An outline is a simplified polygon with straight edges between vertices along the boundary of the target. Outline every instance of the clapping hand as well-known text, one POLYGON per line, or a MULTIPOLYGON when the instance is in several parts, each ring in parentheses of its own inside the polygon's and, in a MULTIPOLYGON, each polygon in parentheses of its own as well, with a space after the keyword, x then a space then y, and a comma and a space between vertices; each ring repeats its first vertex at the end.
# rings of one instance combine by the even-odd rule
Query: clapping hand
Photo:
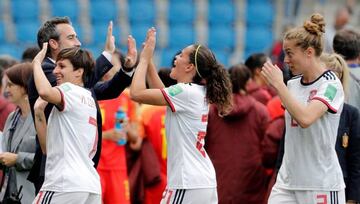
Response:
POLYGON ((127 40, 128 46, 128 50, 127 55, 125 59, 125 65, 124 63, 125 68, 130 69, 128 68, 133 68, 135 66, 137 59, 137 55, 136 42, 134 38, 130 35, 129 35, 127 40))
POLYGON ((115 37, 113 35, 113 23, 114 22, 110 21, 108 27, 106 39, 105 45, 105 49, 104 49, 105 51, 111 53, 109 54, 113 54, 115 50, 115 37))
POLYGON ((146 60, 150 62, 151 59, 153 55, 155 47, 156 41, 156 29, 153 27, 147 31, 146 41, 143 44, 143 50, 142 50, 140 58, 146 60))

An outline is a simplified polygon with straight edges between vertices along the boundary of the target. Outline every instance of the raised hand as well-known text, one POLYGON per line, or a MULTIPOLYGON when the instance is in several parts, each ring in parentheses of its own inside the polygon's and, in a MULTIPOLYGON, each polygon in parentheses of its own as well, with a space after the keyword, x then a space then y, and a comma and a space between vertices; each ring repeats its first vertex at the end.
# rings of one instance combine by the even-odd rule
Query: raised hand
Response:
POLYGON ((33 60, 33 64, 35 64, 36 63, 41 65, 41 64, 43 61, 46 55, 47 51, 48 43, 46 42, 47 43, 43 43, 43 47, 42 48, 34 58, 33 60))
POLYGON ((113 23, 114 22, 110 21, 108 27, 106 39, 105 45, 105 49, 103 49, 111 54, 113 54, 115 50, 115 37, 113 35, 113 23))
POLYGON ((272 85, 276 89, 279 84, 283 83, 283 75, 281 69, 276 65, 274 65, 270 62, 266 62, 263 66, 261 73, 270 85, 272 85))
POLYGON ((134 38, 130 35, 129 34, 127 41, 128 46, 128 50, 127 55, 125 59, 125 68, 131 68, 135 66, 137 59, 137 55, 136 42, 134 38))
POLYGON ((140 58, 143 59, 148 60, 150 61, 153 55, 155 47, 156 41, 156 29, 153 27, 147 31, 147 34, 145 42, 143 44, 143 50, 142 50, 140 58))

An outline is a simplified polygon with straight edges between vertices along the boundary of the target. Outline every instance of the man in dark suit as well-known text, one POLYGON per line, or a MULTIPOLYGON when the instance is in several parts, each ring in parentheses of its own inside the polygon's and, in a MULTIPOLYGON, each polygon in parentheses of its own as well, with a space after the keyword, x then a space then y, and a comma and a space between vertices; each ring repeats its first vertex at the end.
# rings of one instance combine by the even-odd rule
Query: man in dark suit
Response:
MULTIPOLYGON (((129 49, 127 59, 123 67, 123 69, 116 73, 114 77, 110 80, 102 83, 97 83, 106 72, 112 67, 111 60, 111 56, 115 50, 114 36, 112 36, 112 22, 110 22, 104 51, 96 60, 96 66, 93 75, 86 80, 84 85, 84 87, 90 89, 95 100, 97 108, 98 143, 96 155, 93 159, 95 168, 96 168, 100 157, 102 136, 102 129, 101 116, 98 105, 96 101, 110 99, 117 97, 131 82, 133 72, 132 68, 135 67, 137 53, 134 39, 130 37, 128 41, 129 43, 129 49)), ((48 48, 45 61, 41 64, 45 74, 52 86, 56 86, 56 79, 52 72, 56 65, 55 61, 59 52, 64 48, 79 46, 81 45, 68 17, 58 17, 45 22, 39 30, 37 38, 39 47, 42 48, 43 42, 48 42, 48 48)), ((39 144, 37 140, 37 149, 35 154, 33 167, 27 179, 34 183, 37 194, 41 187, 44 180, 46 155, 45 156, 42 152, 39 144)), ((39 95, 38 95, 33 78, 31 78, 28 85, 29 93, 29 100, 33 117, 34 115, 34 105, 39 95)), ((47 119, 54 105, 50 104, 45 108, 45 115, 47 119)))

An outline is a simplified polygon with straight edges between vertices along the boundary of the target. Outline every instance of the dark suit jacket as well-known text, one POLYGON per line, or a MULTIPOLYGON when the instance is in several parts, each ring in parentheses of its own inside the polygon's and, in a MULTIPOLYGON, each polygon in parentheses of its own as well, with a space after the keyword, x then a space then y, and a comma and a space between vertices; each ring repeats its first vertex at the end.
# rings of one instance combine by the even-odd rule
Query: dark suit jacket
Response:
MULTIPOLYGON (((115 98, 120 95, 123 90, 131 83, 131 77, 130 77, 122 71, 117 72, 114 77, 110 80, 105 82, 101 82, 97 83, 102 77, 106 72, 112 68, 112 64, 102 55, 96 60, 96 66, 94 72, 85 82, 85 88, 90 89, 93 97, 94 97, 97 109, 98 144, 96 153, 93 159, 94 165, 96 169, 100 158, 102 135, 102 122, 100 110, 98 105, 97 100, 102 100, 111 99, 115 98)), ((34 159, 34 164, 32 169, 30 172, 28 179, 34 183, 36 189, 36 193, 39 191, 44 180, 45 170, 45 166, 46 156, 42 154, 40 146, 37 139, 37 148, 34 159)), ((45 74, 52 86, 56 86, 56 79, 53 74, 53 70, 55 67, 55 65, 50 59, 46 58, 42 65, 43 70, 45 74)), ((34 105, 39 95, 36 89, 33 77, 31 77, 28 86, 29 100, 31 108, 31 112, 34 118, 34 105)), ((53 104, 48 104, 45 110, 45 114, 46 118, 48 118, 53 107, 53 104)))
POLYGON ((345 192, 346 194, 346 200, 354 200, 360 203, 360 119, 359 110, 353 106, 345 103, 342 111, 338 131, 337 139, 335 148, 338 155, 339 162, 341 166, 346 186, 345 192), (343 137, 345 133, 348 135, 348 143, 343 137))

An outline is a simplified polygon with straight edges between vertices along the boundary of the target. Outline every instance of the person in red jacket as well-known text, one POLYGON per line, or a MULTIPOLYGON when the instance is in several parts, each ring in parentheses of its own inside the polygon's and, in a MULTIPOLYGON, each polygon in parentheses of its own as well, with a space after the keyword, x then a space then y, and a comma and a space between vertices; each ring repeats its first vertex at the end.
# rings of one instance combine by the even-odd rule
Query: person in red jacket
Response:
POLYGON ((272 88, 268 86, 265 80, 261 74, 261 69, 265 62, 270 61, 271 61, 269 57, 263 53, 254 53, 247 58, 245 62, 246 67, 251 71, 251 78, 247 84, 246 87, 247 93, 252 96, 258 101, 266 105, 269 100, 276 95, 276 93, 272 88))
POLYGON ((266 190, 267 184, 267 177, 262 162, 261 145, 269 119, 268 111, 264 105, 257 101, 250 95, 246 91, 246 85, 250 78, 250 71, 243 65, 239 65, 232 67, 229 71, 233 89, 233 109, 231 113, 221 118, 217 109, 215 106, 211 106, 209 113, 207 133, 205 140, 205 148, 214 164, 218 186, 218 191, 219 203, 224 204, 236 203, 239 204, 262 204, 266 190))

